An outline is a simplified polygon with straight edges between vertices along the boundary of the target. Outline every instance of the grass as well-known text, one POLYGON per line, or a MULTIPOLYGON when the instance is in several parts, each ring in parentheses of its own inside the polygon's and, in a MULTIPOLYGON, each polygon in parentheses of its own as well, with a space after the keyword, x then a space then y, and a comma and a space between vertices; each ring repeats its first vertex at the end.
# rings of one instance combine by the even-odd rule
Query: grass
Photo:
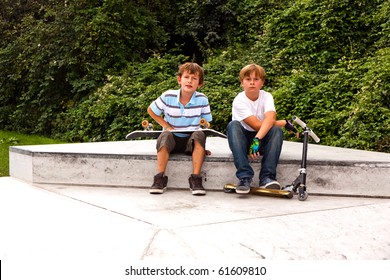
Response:
POLYGON ((7 131, 0 131, 0 176, 9 176, 9 146, 30 145, 48 144, 52 144, 65 143, 62 141, 58 140, 35 135, 30 135, 7 131))

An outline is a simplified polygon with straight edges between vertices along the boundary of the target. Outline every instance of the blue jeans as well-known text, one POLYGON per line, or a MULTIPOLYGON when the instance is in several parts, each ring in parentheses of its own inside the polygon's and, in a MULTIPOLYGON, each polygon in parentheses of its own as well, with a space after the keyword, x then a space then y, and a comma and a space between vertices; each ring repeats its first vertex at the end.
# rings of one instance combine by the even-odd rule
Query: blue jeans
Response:
MULTIPOLYGON (((236 177, 240 179, 245 177, 254 178, 254 172, 250 164, 248 156, 249 148, 253 140, 257 133, 257 131, 248 131, 241 125, 239 121, 231 121, 227 127, 227 133, 229 146, 233 154, 235 167, 237 168, 236 177)), ((276 169, 280 156, 283 143, 283 133, 281 127, 273 126, 262 140, 260 152, 262 156, 260 175, 259 173, 260 186, 271 181, 276 180, 276 169)))

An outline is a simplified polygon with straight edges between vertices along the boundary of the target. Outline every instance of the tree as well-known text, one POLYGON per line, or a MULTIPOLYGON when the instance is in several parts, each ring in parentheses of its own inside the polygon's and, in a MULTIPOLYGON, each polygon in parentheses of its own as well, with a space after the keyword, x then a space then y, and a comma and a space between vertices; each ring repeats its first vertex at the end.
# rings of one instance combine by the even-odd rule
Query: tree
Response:
MULTIPOLYGON (((21 2, 20 7, 30 7, 15 17, 15 21, 7 27, 9 31, 16 27, 19 31, 9 35, 12 39, 2 45, 0 52, 0 62, 1 100, 4 105, 1 127, 5 128, 10 127, 33 133, 49 134, 52 128, 52 116, 61 112, 72 106, 104 83, 108 74, 120 71, 125 67, 129 61, 138 61, 146 58, 151 54, 163 48, 166 40, 166 35, 152 14, 147 9, 132 2, 122 0, 96 1, 79 1, 65 2, 46 1, 21 2)), ((10 2, 2 2, 5 10, 12 10, 10 2)))

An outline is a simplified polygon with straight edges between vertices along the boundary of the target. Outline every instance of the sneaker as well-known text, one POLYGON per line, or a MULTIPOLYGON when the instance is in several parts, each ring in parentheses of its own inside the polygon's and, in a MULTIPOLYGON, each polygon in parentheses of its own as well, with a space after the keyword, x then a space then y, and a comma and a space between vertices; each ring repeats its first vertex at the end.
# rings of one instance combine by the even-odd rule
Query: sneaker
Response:
POLYGON ((151 194, 161 194, 165 191, 167 186, 168 178, 166 175, 165 177, 163 172, 161 172, 154 176, 154 179, 153 184, 150 189, 149 192, 151 194))
POLYGON ((280 190, 281 188, 280 183, 275 180, 267 180, 266 182, 268 183, 262 183, 260 184, 260 188, 271 189, 280 190))
POLYGON ((190 174, 192 175, 189 177, 189 181, 190 189, 193 195, 205 195, 206 193, 205 189, 203 187, 202 183, 203 179, 201 175, 190 174))
POLYGON ((238 184, 236 189, 236 193, 241 194, 245 194, 249 193, 252 186, 252 178, 246 177, 244 178, 240 178, 239 180, 239 184, 238 184))

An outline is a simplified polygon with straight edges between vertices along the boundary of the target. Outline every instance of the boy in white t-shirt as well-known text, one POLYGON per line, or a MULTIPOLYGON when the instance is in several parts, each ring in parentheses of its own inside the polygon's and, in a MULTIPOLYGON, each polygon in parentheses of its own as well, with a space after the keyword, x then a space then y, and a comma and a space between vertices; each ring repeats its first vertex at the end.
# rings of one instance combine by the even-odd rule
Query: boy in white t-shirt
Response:
POLYGON ((244 91, 239 93, 234 99, 232 109, 232 120, 227 127, 227 133, 229 146, 233 154, 236 170, 236 176, 239 180, 236 190, 236 192, 242 194, 249 193, 250 189, 253 185, 254 172, 250 164, 250 160, 254 160, 262 156, 261 164, 261 168, 259 176, 260 182, 260 187, 274 189, 280 189, 280 185, 276 179, 276 169, 279 159, 283 142, 283 134, 282 129, 278 126, 283 126, 286 121, 276 121, 276 112, 273 98, 271 94, 261 89, 264 83, 266 74, 264 69, 260 66, 255 64, 250 64, 241 69, 240 74, 240 81, 244 91))

